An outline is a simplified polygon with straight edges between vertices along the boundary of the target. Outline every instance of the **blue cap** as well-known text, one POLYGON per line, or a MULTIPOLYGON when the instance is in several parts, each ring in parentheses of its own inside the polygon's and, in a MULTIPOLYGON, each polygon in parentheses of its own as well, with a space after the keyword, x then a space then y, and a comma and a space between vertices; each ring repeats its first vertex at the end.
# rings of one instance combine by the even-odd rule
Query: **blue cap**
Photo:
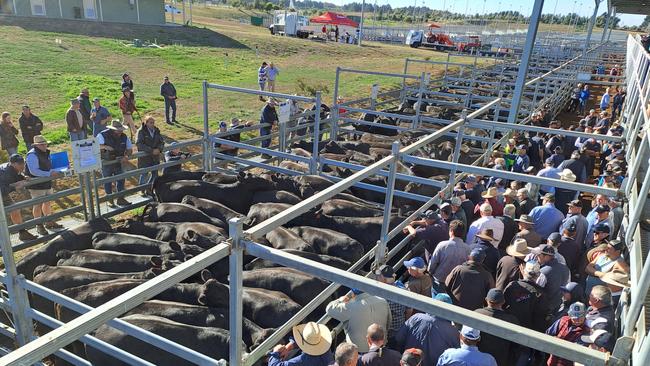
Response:
POLYGON ((470 257, 476 262, 482 262, 485 260, 486 256, 485 250, 484 250, 481 248, 475 248, 471 250, 469 257, 470 257))
POLYGON ((561 234, 557 232, 553 232, 548 236, 548 240, 555 244, 559 243, 561 240, 561 234))
POLYGON ((568 311, 568 316, 572 318, 581 318, 586 316, 587 311, 586 307, 583 303, 579 302, 574 302, 576 303, 571 304, 568 311))
POLYGON ((461 335, 466 339, 474 341, 480 339, 480 331, 471 327, 464 325, 461 330, 461 335))
POLYGON ((453 302, 451 298, 448 294, 444 293, 438 293, 434 295, 433 298, 435 300, 441 301, 449 304, 453 304, 453 302))
POLYGON ((408 268, 414 268, 421 269, 425 268, 425 264, 424 260, 420 257, 414 257, 409 260, 403 262, 404 266, 408 268))
POLYGON ((9 158, 9 162, 12 163, 24 163, 24 159, 21 155, 17 154, 12 154, 9 158))
POLYGON ((553 164, 554 162, 552 158, 547 158, 545 161, 546 164, 553 164))
POLYGON ((579 284, 575 282, 570 282, 565 285, 566 286, 561 286, 560 289, 565 292, 572 292, 579 284))
POLYGON ((495 288, 493 288, 488 291, 486 298, 488 302, 499 303, 505 302, 505 299, 504 294, 502 290, 495 288))
POLYGON ((362 293, 362 291, 358 289, 353 289, 349 290, 355 295, 358 295, 362 293))
POLYGON ((225 121, 221 121, 219 124, 220 129, 221 128, 225 128, 227 127, 227 123, 225 121))
POLYGON ((597 224, 594 229, 594 232, 597 232, 610 233, 610 228, 607 224, 603 223, 599 224, 597 224))

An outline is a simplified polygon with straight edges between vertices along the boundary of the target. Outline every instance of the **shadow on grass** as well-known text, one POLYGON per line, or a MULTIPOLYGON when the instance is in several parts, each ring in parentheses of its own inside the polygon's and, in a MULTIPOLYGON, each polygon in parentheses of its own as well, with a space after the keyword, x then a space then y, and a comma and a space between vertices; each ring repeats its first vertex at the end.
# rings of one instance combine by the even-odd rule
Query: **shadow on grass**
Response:
POLYGON ((6 16, 0 15, 0 25, 6 25, 17 26, 29 31, 37 31, 63 33, 97 37, 102 37, 126 40, 141 39, 161 45, 179 44, 189 46, 203 46, 238 49, 248 49, 249 47, 232 38, 216 32, 211 29, 185 26, 162 26, 119 23, 72 20, 52 19, 6 16))

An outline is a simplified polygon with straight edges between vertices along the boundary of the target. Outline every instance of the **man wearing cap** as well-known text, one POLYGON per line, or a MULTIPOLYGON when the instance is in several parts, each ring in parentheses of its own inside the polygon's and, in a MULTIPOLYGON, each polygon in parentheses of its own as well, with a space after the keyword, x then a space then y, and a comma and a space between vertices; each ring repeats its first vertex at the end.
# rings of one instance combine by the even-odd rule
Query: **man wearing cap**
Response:
POLYGON ((335 361, 330 349, 332 342, 332 336, 330 331, 326 325, 313 322, 308 323, 297 325, 293 327, 293 336, 287 345, 278 345, 274 347, 273 351, 269 353, 268 366, 329 366, 335 361), (286 354, 297 348, 303 351, 298 355, 286 361, 282 361, 286 354))
MULTIPOLYGON (((545 162, 545 167, 538 172, 537 175, 539 177, 543 177, 551 179, 560 179, 559 170, 554 167, 552 158, 548 158, 545 162)), ((552 185, 539 185, 539 195, 543 195, 547 193, 554 193, 555 189, 552 185)))
POLYGON ((592 330, 590 334, 581 336, 581 342, 591 348, 605 353, 610 352, 609 345, 613 343, 612 338, 614 338, 612 334, 603 329, 596 330, 592 330))
MULTIPOLYGON (((57 177, 61 175, 60 172, 52 170, 52 164, 50 156, 50 151, 47 147, 48 141, 41 135, 34 136, 33 147, 26 155, 26 175, 31 178, 46 177, 57 177)), ((53 194, 52 183, 51 179, 44 182, 30 185, 28 189, 32 198, 37 198, 53 194)), ((48 217, 51 213, 51 205, 50 200, 33 206, 33 214, 34 218, 39 218, 44 215, 48 217)), ((37 232, 41 235, 49 235, 46 229, 63 229, 61 225, 53 221, 37 225, 37 232)))
MULTIPOLYGON (((272 126, 278 123, 278 116, 275 108, 277 104, 271 97, 266 103, 262 110, 261 114, 260 123, 261 125, 268 124, 269 126, 260 127, 259 134, 260 132, 260 136, 267 136, 271 134, 272 126)), ((261 142, 261 147, 265 148, 269 147, 271 143, 271 139, 266 139, 261 142)), ((267 154, 262 154, 262 158, 269 159, 271 156, 267 154)))
MULTIPOLYGON (((588 294, 589 308, 586 315, 586 324, 591 330, 603 329, 612 334, 615 332, 616 323, 615 322, 616 316, 612 301, 612 292, 607 286, 597 285, 592 288, 588 294)), ((610 351, 612 351, 615 340, 611 340, 613 341, 605 347, 610 351)))
POLYGON ((586 293, 589 293, 594 286, 599 285, 604 285, 604 282, 600 279, 608 272, 616 271, 629 273, 629 267, 621 255, 625 247, 624 243, 618 240, 610 240, 607 244, 605 251, 597 255, 594 259, 589 262, 585 268, 585 273, 587 274, 586 283, 586 293))
POLYGON ((557 249, 558 253, 563 256, 573 278, 578 278, 578 265, 582 251, 582 245, 576 241, 576 225, 570 225, 570 226, 562 230, 561 236, 559 245, 557 249))
POLYGON ((581 156, 580 151, 576 150, 571 153, 571 158, 562 162, 558 167, 559 170, 563 171, 564 169, 568 169, 573 172, 576 177, 576 181, 581 183, 585 183, 587 177, 585 164, 580 160, 581 156))
POLYGON ((413 348, 409 348, 404 351, 399 362, 399 366, 422 366, 423 353, 421 349, 413 348))
POLYGON ((160 94, 164 99, 165 111, 165 115, 166 123, 170 124, 176 122, 176 104, 177 94, 176 90, 174 86, 170 81, 168 76, 165 76, 162 83, 160 87, 160 94), (170 108, 172 112, 171 119, 170 118, 170 108))
POLYGON ((482 230, 489 229, 493 230, 493 239, 492 244, 497 247, 503 236, 504 227, 502 222, 494 217, 491 205, 487 203, 483 203, 479 208, 480 218, 474 221, 470 226, 468 230, 466 243, 474 243, 476 234, 480 233, 482 230))
POLYGON ((582 214, 582 202, 579 200, 573 200, 567 204, 568 212, 559 229, 563 231, 570 227, 575 226, 575 239, 577 243, 581 244, 585 242, 585 238, 587 234, 588 230, 588 223, 586 218, 582 214))
MULTIPOLYGON (((460 220, 463 224, 466 228, 468 224, 467 219, 465 212, 462 208, 462 199, 457 196, 453 196, 450 200, 451 212, 452 212, 450 217, 451 221, 456 220, 460 220)), ((463 237, 464 235, 466 233, 463 233, 463 237)))
POLYGON ((533 330, 541 331, 545 330, 547 325, 546 320, 548 316, 548 306, 543 292, 543 288, 536 283, 541 274, 540 264, 535 261, 530 261, 520 266, 522 275, 522 279, 511 283, 507 285, 504 291, 504 295, 506 304, 505 309, 512 314, 516 316, 519 321, 520 325, 533 330))
POLYGON ((419 220, 413 221, 403 229, 403 232, 414 238, 416 242, 420 241, 424 241, 425 253, 425 258, 428 262, 437 244, 448 239, 448 226, 440 217, 437 213, 432 210, 428 210, 424 214, 423 220, 419 220))
POLYGON ((513 220, 518 223, 518 227, 519 231, 514 235, 513 241, 517 239, 525 239, 529 247, 536 247, 543 242, 541 237, 534 229, 535 224, 532 218, 528 215, 522 214, 520 218, 513 220))
MULTIPOLYGON (((459 333, 456 327, 449 321, 440 317, 431 315, 426 313, 416 313, 407 320, 400 330, 396 338, 397 346, 401 349, 407 349, 416 348, 422 350, 421 365, 434 365, 436 361, 445 350, 449 348, 458 347, 459 343, 459 333)), ((450 304, 453 302, 448 294, 436 294, 433 299, 450 304)))
POLYGON ((531 210, 530 215, 534 222, 536 232, 538 233, 543 241, 553 232, 556 232, 560 226, 564 218, 564 214, 555 207, 555 196, 551 193, 547 193, 542 198, 542 205, 536 207, 531 210))
POLYGON ((570 282, 565 285, 561 286, 562 296, 562 303, 560 307, 557 312, 553 315, 554 321, 562 317, 567 315, 571 304, 578 302, 585 303, 585 298, 584 289, 579 283, 575 282, 570 282))
POLYGON ((526 169, 530 166, 530 159, 527 153, 527 146, 522 144, 517 147, 517 155, 515 158, 514 163, 512 167, 512 171, 518 173, 525 173, 526 169))
MULTIPOLYGON (((467 198, 466 191, 462 186, 466 183, 459 183, 459 189, 454 189, 454 195, 461 199, 461 208, 462 208, 466 218, 465 227, 468 227, 470 223, 474 220, 474 204, 471 200, 467 198)), ((465 238, 465 235, 462 237, 465 238)))
MULTIPOLYGON (((22 156, 18 154, 14 154, 9 157, 9 162, 0 165, 0 191, 2 195, 3 204, 5 208, 15 203, 9 194, 14 191, 24 189, 27 182, 25 177, 23 174, 25 167, 25 162, 22 156)), ((22 216, 20 210, 14 210, 9 213, 12 223, 15 225, 23 223, 22 216)), ((26 241, 35 240, 37 237, 30 233, 25 229, 21 229, 19 232, 19 239, 24 242, 26 241)))
MULTIPOLYGON (((161 160, 162 152, 165 144, 160 131, 155 125, 155 120, 153 116, 148 115, 144 117, 144 122, 141 127, 137 132, 136 143, 139 152, 146 154, 146 155, 138 157, 137 163, 138 169, 149 167, 159 164, 161 160)), ((151 193, 151 185, 153 181, 158 175, 158 170, 153 170, 148 173, 141 174, 139 181, 139 185, 150 184, 143 192, 147 192, 151 193), (148 180, 146 179, 150 176, 148 180)))
MULTIPOLYGON (((578 342, 582 336, 589 333, 589 328, 585 323, 586 309, 585 305, 579 302, 575 302, 570 307, 567 315, 557 320, 546 330, 546 334, 571 342, 578 342)), ((573 362, 551 354, 549 360, 548 358, 547 366, 564 366, 573 365, 573 362)))
MULTIPOLYGON (((97 141, 100 145, 102 161, 102 171, 103 177, 107 177, 121 174, 123 171, 122 164, 127 162, 132 152, 132 144, 130 138, 123 133, 126 129, 119 120, 113 120, 107 128, 96 137, 97 141)), ((117 192, 124 191, 125 180, 121 179, 116 181, 117 192)), ((121 195, 117 200, 117 205, 124 206, 131 204, 121 195)), ((104 185, 106 195, 112 194, 112 183, 107 181, 104 185)), ((109 205, 114 206, 113 198, 109 198, 109 205)))
POLYGON ((34 136, 40 135, 43 129, 43 123, 38 116, 34 115, 28 105, 24 105, 22 108, 22 113, 19 119, 19 124, 22 135, 27 148, 27 151, 31 150, 34 136))
POLYGON ((470 245, 470 251, 475 249, 484 250, 486 257, 484 261, 483 260, 483 265, 490 273, 494 278, 496 275, 496 267, 501 255, 499 251, 492 243, 494 241, 492 229, 485 229, 480 233, 475 236, 475 242, 470 245))
POLYGON ((444 282, 451 271, 457 266, 465 262, 470 252, 470 247, 461 239, 465 229, 464 225, 459 220, 453 220, 449 226, 449 240, 441 241, 435 248, 428 263, 428 271, 433 277, 439 281, 444 282))
MULTIPOLYGON (((409 279, 406 283, 405 287, 411 292, 425 296, 430 296, 431 294, 432 283, 431 274, 427 273, 426 262, 420 257, 414 257, 409 260, 403 262, 404 267, 408 270, 409 279)), ((440 245, 440 243, 436 248, 436 250, 440 245)))
POLYGON ((335 319, 343 322, 346 336, 346 341, 358 345, 360 352, 367 352, 369 348, 365 340, 367 329, 371 324, 376 323, 386 329, 391 322, 391 314, 389 306, 385 299, 353 289, 344 296, 329 303, 326 308, 326 314, 335 319))
POLYGON ((108 123, 111 119, 111 115, 109 111, 105 107, 101 105, 101 102, 99 98, 93 98, 93 107, 90 113, 90 119, 92 122, 92 133, 95 138, 99 133, 105 130, 108 123))
POLYGON ((475 175, 470 175, 465 178, 464 182, 466 187, 465 193, 468 199, 473 202, 473 206, 478 204, 482 201, 481 194, 483 192, 478 190, 477 184, 478 180, 475 175))
POLYGON ((504 290, 509 283, 520 280, 521 276, 520 266, 524 265, 525 263, 524 259, 530 252, 525 239, 514 239, 513 243, 506 248, 506 255, 501 258, 497 264, 496 271, 496 277, 495 286, 497 289, 504 290))
POLYGON ((481 339, 481 334, 479 330, 471 328, 467 326, 463 326, 460 332, 460 348, 448 349, 440 356, 436 365, 439 366, 465 365, 472 366, 497 366, 497 363, 494 357, 490 354, 479 351, 478 344, 481 339))
POLYGON ((448 276, 445 282, 448 292, 453 299, 455 304, 469 310, 474 310, 482 307, 484 299, 489 289, 493 288, 495 284, 493 276, 483 265, 486 257, 485 251, 480 248, 475 248, 470 253, 466 262, 455 267, 448 276))
MULTIPOLYGON (((491 354, 496 360, 498 365, 508 365, 514 363, 509 360, 516 354, 517 344, 490 334, 484 333, 478 347, 480 351, 491 354)), ((488 293, 485 299, 488 306, 476 310, 477 313, 485 315, 489 317, 509 322, 516 325, 520 325, 518 319, 513 315, 503 310, 505 303, 505 298, 502 290, 493 287, 488 293)))
MULTIPOLYGON (((80 100, 80 110, 84 119, 84 123, 88 129, 92 129, 91 116, 90 118, 92 108, 90 99, 89 95, 89 91, 86 87, 80 91, 80 95, 76 98, 80 100)), ((88 130, 87 135, 93 132, 88 130)))
POLYGON ((70 101, 71 105, 66 114, 67 130, 70 136, 71 141, 81 140, 86 138, 86 125, 82 114, 80 110, 80 102, 76 97, 70 101))
POLYGON ((369 347, 369 351, 359 357, 359 366, 395 366, 399 364, 402 355, 397 351, 385 347, 386 337, 384 330, 379 324, 373 324, 368 327, 366 339, 369 347))
POLYGON ((511 188, 507 188, 503 194, 503 198, 504 210, 506 205, 510 204, 514 206, 515 207, 515 211, 513 216, 512 217, 513 219, 519 217, 521 214, 521 209, 519 203, 517 199, 517 190, 515 190, 511 188))
MULTIPOLYGON (((388 335, 388 339, 392 339, 400 328, 404 323, 406 319, 407 309, 405 305, 390 300, 386 300, 390 310, 390 321, 386 328, 388 335)), ((401 282, 395 280, 395 273, 392 266, 384 264, 378 268, 375 272, 376 279, 380 282, 400 288, 404 289, 405 287, 401 282)))
MULTIPOLYGON (((180 148, 178 148, 178 142, 170 142, 171 149, 165 152, 164 158, 166 162, 182 160, 189 158, 191 154, 182 152, 180 148), (173 146, 176 145, 176 147, 173 146)), ((176 165, 170 166, 163 169, 163 174, 173 173, 182 171, 182 164, 178 164, 176 165)))
POLYGON ((129 127, 130 133, 131 138, 137 133, 134 121, 132 115, 139 109, 137 109, 134 95, 133 90, 127 87, 123 87, 122 91, 122 95, 119 101, 119 107, 122 113, 124 125, 125 124, 129 127))
POLYGON ((130 90, 134 90, 134 84, 132 79, 130 76, 130 74, 125 72, 124 74, 123 72, 122 79, 121 88, 122 90, 126 88, 127 88, 130 90))
MULTIPOLYGON (((592 220, 587 219, 588 225, 587 234, 585 238, 585 248, 589 249, 593 246, 594 234, 598 226, 607 226, 607 234, 611 233, 612 223, 609 217, 610 210, 610 206, 605 204, 596 206, 593 210, 595 214, 592 220)), ((604 232, 606 230, 601 229, 600 232, 604 232)))
POLYGON ((556 259, 556 250, 551 244, 546 244, 538 247, 537 259, 541 267, 541 272, 546 278, 546 284, 544 287, 544 293, 547 299, 548 309, 547 313, 552 314, 556 312, 562 302, 561 286, 569 282, 570 280, 570 270, 556 259))
POLYGON ((558 232, 553 232, 555 233, 551 233, 547 239, 546 243, 547 245, 551 245, 555 250, 555 258, 560 264, 567 265, 565 257, 558 251, 559 246, 560 247, 562 235, 558 232))

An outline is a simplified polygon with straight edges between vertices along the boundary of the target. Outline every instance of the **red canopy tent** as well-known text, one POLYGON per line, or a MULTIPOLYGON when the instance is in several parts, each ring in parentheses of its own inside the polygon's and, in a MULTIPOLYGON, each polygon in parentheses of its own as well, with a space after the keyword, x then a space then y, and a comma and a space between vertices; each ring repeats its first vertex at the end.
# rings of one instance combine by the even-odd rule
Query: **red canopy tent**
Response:
POLYGON ((312 17, 309 21, 313 23, 320 23, 345 26, 358 27, 358 23, 355 22, 342 14, 331 12, 327 12, 319 16, 312 17))
POLYGON ((428 27, 431 28, 441 28, 440 25, 439 25, 435 23, 432 23, 428 24, 428 27))

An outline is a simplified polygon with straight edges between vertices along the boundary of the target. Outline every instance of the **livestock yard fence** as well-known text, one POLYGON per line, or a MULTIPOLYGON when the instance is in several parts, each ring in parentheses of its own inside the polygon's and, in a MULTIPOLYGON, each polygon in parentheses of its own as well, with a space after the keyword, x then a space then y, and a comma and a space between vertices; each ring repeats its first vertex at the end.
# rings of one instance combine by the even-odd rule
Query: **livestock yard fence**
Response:
MULTIPOLYGON (((92 175, 78 175, 79 186, 58 193, 52 198, 80 196, 82 204, 46 217, 8 226, 5 214, 13 209, 28 207, 43 200, 31 200, 0 208, 0 232, 5 271, 0 277, 8 295, 0 299, 0 307, 11 314, 12 323, 0 326, 0 333, 15 341, 18 347, 0 359, 2 365, 32 365, 53 354, 77 366, 91 363, 63 348, 76 340, 134 366, 153 364, 92 336, 92 332, 104 323, 197 365, 218 365, 219 361, 116 318, 221 259, 229 257, 229 293, 230 365, 254 365, 296 325, 322 305, 341 286, 355 288, 541 351, 590 365, 624 365, 630 360, 641 365, 650 363, 650 342, 645 342, 648 327, 644 310, 650 284, 650 264, 645 262, 649 234, 639 229, 639 219, 650 210, 647 198, 650 187, 648 134, 638 135, 650 127, 647 109, 649 98, 647 75, 650 68, 650 58, 636 38, 629 36, 626 50, 606 42, 589 49, 571 46, 566 57, 533 55, 536 27, 527 41, 520 61, 496 59, 493 65, 478 67, 478 55, 472 65, 448 58, 444 74, 433 78, 425 69, 439 64, 431 61, 406 59, 403 75, 337 68, 333 100, 327 114, 321 95, 298 96, 203 83, 204 109, 203 138, 182 143, 183 147, 200 146, 201 152, 188 160, 128 171, 119 176, 99 179, 92 175), (610 196, 626 195, 623 237, 630 251, 632 285, 621 299, 620 323, 623 333, 611 355, 536 332, 419 295, 414 295, 355 273, 372 262, 373 269, 386 262, 397 269, 409 255, 410 236, 398 241, 398 235, 410 222, 442 199, 462 176, 468 172, 610 196), (234 172, 257 168, 289 175, 316 174, 336 183, 278 214, 245 230, 241 218, 229 221, 229 239, 97 307, 92 308, 18 275, 12 252, 38 243, 11 244, 10 233, 67 215, 83 213, 85 220, 116 214, 102 209, 100 203, 113 197, 124 196, 144 189, 139 185, 114 195, 99 197, 98 185, 177 164, 195 163, 200 160, 205 171, 234 172), (625 143, 630 165, 628 181, 620 190, 484 168, 491 151, 503 143, 511 130, 546 132, 576 137, 592 137, 585 133, 530 126, 530 114, 548 105, 551 112, 563 109, 576 82, 591 77, 594 65, 625 59, 625 75, 599 84, 627 86, 628 95, 621 122, 625 129, 624 137, 598 136, 602 140, 625 143), (345 271, 258 244, 257 239, 340 193, 352 187, 384 194, 382 229, 375 246, 345 271), (332 283, 256 348, 245 354, 242 344, 243 253, 326 279, 332 283), (232 132, 210 132, 208 95, 211 91, 237 93, 243 97, 268 97, 311 107, 279 124, 277 131, 237 143, 226 138, 235 133, 272 127, 257 124, 232 132), (368 164, 336 161, 320 155, 321 144, 356 136, 364 129, 400 132, 419 131, 419 138, 404 145, 391 140, 389 155, 368 164), (394 90, 373 89, 370 96, 348 101, 339 100, 341 79, 352 73, 376 77, 382 82, 395 79, 402 86, 394 90), (66 324, 31 307, 29 297, 43 297, 81 315, 66 324), (431 180, 399 172, 400 163, 450 170, 447 179, 431 180), (401 223, 389 225, 394 200, 400 198, 419 202, 419 207, 401 223), (450 160, 433 159, 418 152, 444 140, 454 144, 450 160), (398 189, 397 182, 436 188, 443 195, 398 189), (462 144, 468 143, 473 161, 466 163, 459 162, 462 144), (308 156, 291 152, 291 143, 304 143, 310 148, 308 156), (38 338, 33 330, 34 321, 55 329, 38 338), (332 166, 351 170, 345 179, 327 173, 332 166), (373 177, 386 177, 386 186, 371 185, 365 181, 373 177), (224 154, 223 144, 240 149, 236 155, 224 154), (446 116, 433 113, 444 109, 446 116)), ((117 212, 130 210, 147 202, 142 200, 117 212)), ((320 322, 331 320, 322 316, 320 322)))

